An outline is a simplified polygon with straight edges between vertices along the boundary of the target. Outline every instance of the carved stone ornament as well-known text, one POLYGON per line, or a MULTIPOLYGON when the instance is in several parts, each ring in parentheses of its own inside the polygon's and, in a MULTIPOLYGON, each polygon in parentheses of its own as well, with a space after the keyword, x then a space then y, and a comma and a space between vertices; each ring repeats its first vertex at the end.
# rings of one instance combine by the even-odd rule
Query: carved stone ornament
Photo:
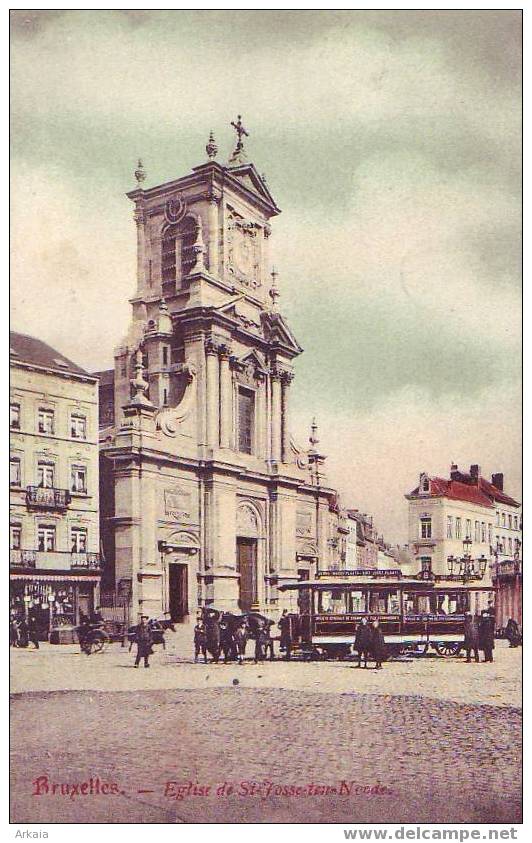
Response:
POLYGON ((179 554, 183 553, 193 555, 198 553, 200 545, 198 535, 187 530, 181 530, 170 535, 166 543, 167 547, 167 553, 175 553, 179 554))
POLYGON ((180 487, 176 487, 164 490, 165 515, 175 521, 189 520, 191 517, 191 492, 180 487))
POLYGON ((181 197, 182 196, 177 195, 176 196, 166 201, 164 211, 166 221, 170 224, 178 224, 185 216, 187 208, 186 209, 186 204, 181 197))
POLYGON ((241 503, 237 509, 236 530, 238 535, 258 536, 260 532, 258 515, 253 507, 247 503, 241 503))
POLYGON ((247 359, 241 360, 232 357, 232 365, 235 372, 235 377, 238 383, 249 386, 256 387, 258 382, 262 382, 265 378, 265 373, 260 367, 255 359, 248 357, 247 359))
POLYGON ((290 444, 291 450, 295 457, 295 461, 298 468, 302 470, 306 470, 309 466, 309 462, 307 453, 297 446, 293 439, 291 439, 290 444))
POLYGON ((257 332, 261 332, 261 325, 255 320, 249 317, 239 309, 235 306, 234 312, 234 316, 237 321, 241 323, 243 327, 249 330, 253 330, 257 332))
POLYGON ((228 223, 228 272, 237 282, 251 289, 255 289, 261 286, 260 273, 260 242, 258 237, 259 229, 254 223, 247 222, 234 211, 230 211, 228 223))
POLYGON ((313 531, 313 513, 310 511, 298 511, 296 514, 296 535, 302 537, 312 535, 313 531))
POLYGON ((193 363, 184 362, 181 366, 178 374, 182 374, 186 380, 186 387, 182 398, 178 406, 166 408, 160 411, 156 417, 156 428, 161 431, 165 436, 174 437, 179 433, 179 426, 186 418, 192 409, 195 397, 195 383, 197 371, 193 363))

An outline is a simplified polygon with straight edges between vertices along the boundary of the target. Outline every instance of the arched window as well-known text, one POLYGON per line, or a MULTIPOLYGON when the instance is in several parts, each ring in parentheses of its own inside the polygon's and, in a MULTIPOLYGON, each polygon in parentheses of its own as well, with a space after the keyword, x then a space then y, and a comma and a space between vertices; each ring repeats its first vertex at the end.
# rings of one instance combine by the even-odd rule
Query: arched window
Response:
POLYGON ((193 249, 197 234, 197 223, 193 217, 187 216, 179 224, 170 226, 163 233, 161 244, 161 274, 163 291, 163 295, 172 295, 181 278, 189 274, 195 265, 195 255, 193 249))

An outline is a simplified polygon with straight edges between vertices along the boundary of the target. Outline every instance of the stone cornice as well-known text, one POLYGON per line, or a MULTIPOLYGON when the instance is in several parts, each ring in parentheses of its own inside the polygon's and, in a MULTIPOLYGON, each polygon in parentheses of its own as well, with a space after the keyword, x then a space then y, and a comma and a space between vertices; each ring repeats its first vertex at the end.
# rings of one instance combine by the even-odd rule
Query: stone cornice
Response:
POLYGON ((18 368, 45 374, 56 376, 62 379, 73 380, 95 384, 99 383, 99 378, 88 374, 75 373, 71 371, 55 369, 56 368, 42 366, 10 358, 10 367, 18 368))
POLYGON ((181 177, 147 189, 136 188, 126 193, 127 197, 137 204, 141 204, 148 214, 152 214, 153 207, 146 207, 151 200, 164 196, 174 191, 182 194, 190 189, 203 184, 206 188, 205 192, 191 196, 184 196, 188 204, 202 200, 209 201, 209 197, 217 188, 222 198, 224 189, 227 188, 251 204, 256 206, 268 218, 279 214, 280 210, 275 204, 248 187, 235 175, 229 170, 216 162, 212 161, 193 168, 193 172, 181 177))
POLYGON ((212 329, 212 325, 215 324, 230 331, 235 338, 240 338, 249 342, 253 345, 260 348, 264 353, 275 351, 280 352, 290 360, 297 356, 300 352, 287 345, 282 344, 276 341, 273 343, 253 332, 248 331, 237 321, 231 317, 224 314, 212 307, 197 306, 172 315, 174 324, 185 327, 192 326, 197 330, 207 332, 212 329))
POLYGON ((138 472, 140 462, 145 467, 147 462, 170 465, 199 474, 203 480, 209 481, 213 475, 231 476, 236 479, 240 478, 252 482, 257 482, 264 486, 272 486, 306 492, 313 497, 319 496, 329 497, 335 494, 334 490, 304 482, 301 478, 293 477, 282 473, 282 466, 278 465, 281 470, 274 474, 217 460, 203 460, 178 456, 158 451, 152 448, 131 448, 127 446, 111 446, 101 450, 105 455, 115 461, 119 472, 138 472))

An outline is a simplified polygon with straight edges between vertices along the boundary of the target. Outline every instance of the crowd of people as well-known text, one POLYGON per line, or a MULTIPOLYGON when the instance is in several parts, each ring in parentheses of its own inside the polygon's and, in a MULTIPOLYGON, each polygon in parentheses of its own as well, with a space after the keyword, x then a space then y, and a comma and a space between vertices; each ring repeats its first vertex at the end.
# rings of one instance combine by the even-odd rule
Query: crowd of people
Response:
POLYGON ((33 644, 34 649, 39 649, 38 630, 37 622, 34 615, 30 614, 27 619, 22 615, 12 614, 10 621, 10 646, 24 648, 28 647, 29 643, 33 644))
POLYGON ((481 612, 480 617, 474 616, 469 612, 465 612, 464 631, 464 648, 467 662, 471 663, 471 655, 473 652, 475 662, 480 662, 479 649, 484 653, 484 662, 493 662, 493 653, 495 645, 495 621, 493 609, 488 609, 481 612))
MULTIPOLYGON (((281 657, 288 661, 292 658, 298 637, 296 627, 297 617, 284 609, 277 624, 279 635, 274 637, 272 631, 275 621, 264 618, 255 619, 255 624, 250 626, 250 618, 228 615, 223 615, 216 621, 217 643, 215 647, 209 641, 209 620, 203 616, 199 617, 194 629, 194 662, 198 662, 202 656, 206 663, 208 651, 217 662, 222 655, 224 663, 232 661, 243 663, 247 643, 250 639, 254 645, 254 662, 258 663, 275 658, 274 642, 278 640, 281 657)), ((476 615, 465 612, 463 649, 467 663, 480 662, 480 651, 485 662, 493 662, 495 643, 495 620, 493 608, 489 608, 476 615)), ((363 617, 357 628, 353 643, 353 651, 358 659, 357 668, 368 668, 368 662, 374 662, 375 669, 381 669, 386 657, 386 644, 378 619, 363 617)), ((136 653, 134 667, 138 668, 142 661, 145 668, 150 668, 149 660, 154 644, 164 642, 164 626, 174 628, 169 621, 157 625, 158 635, 155 635, 153 622, 144 614, 138 624, 129 630, 130 644, 136 644, 136 653)), ((35 617, 30 613, 28 617, 12 614, 10 621, 10 644, 15 647, 27 647, 31 643, 35 649, 39 649, 38 631, 35 617)), ((515 620, 509 619, 504 632, 511 648, 522 644, 522 635, 515 620)), ((82 645, 84 637, 81 633, 102 621, 101 614, 93 613, 90 618, 84 618, 78 634, 82 645)))

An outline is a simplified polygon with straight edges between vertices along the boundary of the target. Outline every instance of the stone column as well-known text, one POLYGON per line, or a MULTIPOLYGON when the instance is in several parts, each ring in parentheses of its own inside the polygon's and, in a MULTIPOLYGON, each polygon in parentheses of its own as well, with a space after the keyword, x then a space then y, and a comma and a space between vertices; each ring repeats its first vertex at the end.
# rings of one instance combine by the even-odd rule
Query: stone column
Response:
POLYGON ((219 420, 218 416, 219 398, 219 375, 218 348, 212 341, 208 340, 205 345, 206 361, 206 401, 207 423, 207 446, 214 448, 218 447, 219 441, 219 420))
POLYGON ((272 460, 276 462, 281 461, 281 388, 280 373, 276 370, 272 370, 271 377, 272 393, 271 416, 272 452, 272 460))
POLYGON ((230 358, 230 347, 223 344, 220 348, 220 448, 231 448, 232 424, 232 383, 229 358, 230 358))
POLYGON ((281 459, 284 464, 290 461, 290 427, 289 404, 289 387, 293 377, 292 373, 284 372, 281 380, 282 396, 282 446, 281 459))
POLYGON ((209 230, 208 235, 208 267, 210 275, 218 276, 219 272, 219 213, 218 208, 220 200, 220 196, 215 193, 210 193, 208 197, 209 204, 208 219, 209 230))
POLYGON ((137 292, 141 292, 144 290, 146 269, 145 264, 145 215, 143 210, 139 208, 134 212, 134 217, 136 225, 137 239, 137 292))
POLYGON ((160 235, 152 238, 151 243, 151 285, 153 286, 155 282, 162 290, 162 238, 160 235))
POLYGON ((255 425, 257 439, 255 449, 255 453, 258 458, 267 459, 267 448, 266 444, 268 427, 267 423, 266 390, 265 377, 257 377, 256 402, 256 427, 255 425))

